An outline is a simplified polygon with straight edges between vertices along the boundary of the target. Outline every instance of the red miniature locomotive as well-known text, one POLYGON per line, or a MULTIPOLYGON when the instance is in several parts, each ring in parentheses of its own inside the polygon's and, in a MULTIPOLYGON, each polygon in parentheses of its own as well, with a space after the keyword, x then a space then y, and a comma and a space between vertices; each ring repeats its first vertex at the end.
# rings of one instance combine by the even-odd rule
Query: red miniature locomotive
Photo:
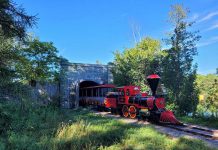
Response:
MULTIPOLYGON (((147 93, 142 93, 139 86, 128 86, 118 87, 116 88, 110 85, 110 86, 104 85, 106 86, 97 86, 96 88, 100 88, 100 87, 104 88, 104 91, 108 91, 101 97, 104 99, 104 105, 101 100, 100 104, 102 108, 102 106, 110 109, 112 113, 119 112, 122 116, 126 117, 135 118, 138 116, 140 117, 144 117, 150 120, 161 122, 177 124, 181 124, 175 117, 173 113, 170 111, 165 109, 165 100, 162 94, 157 93, 158 86, 160 91, 161 88, 159 86, 160 86, 159 82, 160 78, 158 75, 154 74, 149 76, 148 75, 147 80, 149 85, 152 93, 151 95, 147 93), (106 87, 110 88, 110 90, 105 90, 106 87), (113 88, 117 90, 112 91, 113 88)), ((90 99, 90 98, 85 97, 86 101, 90 99)), ((94 103, 98 105, 98 101, 94 103)), ((83 102, 84 102, 84 97, 82 98, 83 102)), ((94 88, 96 87, 88 87, 90 88, 94 88)))
POLYGON ((162 122, 166 122, 176 124, 181 124, 175 117, 173 113, 170 111, 165 109, 165 100, 163 96, 164 95, 156 94, 156 93, 158 85, 160 78, 158 75, 154 74, 149 76, 148 75, 147 80, 149 85, 152 92, 152 95, 148 95, 148 93, 141 93, 140 91, 140 87, 138 86, 129 86, 119 87, 117 88, 117 92, 113 92, 109 93, 108 94, 105 99, 105 107, 111 109, 112 113, 117 111, 121 113, 124 117, 136 118, 137 115, 142 115, 147 118, 151 120, 162 122))

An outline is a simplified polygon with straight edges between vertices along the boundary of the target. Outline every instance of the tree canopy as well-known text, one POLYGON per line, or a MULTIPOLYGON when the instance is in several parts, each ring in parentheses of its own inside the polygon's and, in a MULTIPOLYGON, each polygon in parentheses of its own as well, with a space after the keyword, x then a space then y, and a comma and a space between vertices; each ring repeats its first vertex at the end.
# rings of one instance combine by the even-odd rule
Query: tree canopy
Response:
POLYGON ((24 44, 25 45, 20 46, 19 50, 19 54, 20 60, 19 58, 19 63, 16 64, 16 70, 19 75, 20 79, 26 80, 30 82, 43 81, 47 81, 51 80, 55 78, 55 76, 59 70, 59 58, 57 55, 58 50, 54 46, 52 42, 42 42, 38 40, 40 39, 34 38, 28 38, 27 42, 26 40, 24 44))
POLYGON ((17 5, 17 4, 10 0, 0 0, 0 34, 5 36, 6 37, 18 37, 22 39, 26 36, 26 31, 28 27, 32 27, 36 22, 36 16, 32 16, 27 14, 25 10, 20 6, 17 5))
POLYGON ((197 102, 197 90, 195 84, 197 66, 193 64, 193 60, 197 53, 197 48, 196 43, 200 38, 196 31, 191 31, 188 29, 192 26, 193 22, 188 22, 187 19, 189 11, 181 5, 173 5, 169 14, 169 20, 172 25, 174 29, 170 34, 168 39, 165 40, 170 47, 170 48, 165 50, 166 55, 163 59, 162 66, 163 67, 162 74, 163 80, 165 85, 169 91, 169 98, 178 106, 180 114, 186 114, 190 112, 194 112, 196 110, 197 102))
POLYGON ((218 97, 218 76, 215 74, 210 74, 206 75, 197 75, 197 81, 196 79, 197 87, 199 90, 199 98, 198 113, 201 115, 203 115, 203 113, 208 112, 212 113, 212 115, 218 117, 218 97))
POLYGON ((22 41, 20 39, 24 40, 27 34, 26 33, 28 27, 32 27, 36 22, 36 17, 34 16, 27 15, 24 9, 12 1, 10 0, 0 0, 0 79, 0 85, 2 86, 13 81, 16 76, 15 71, 15 67, 14 67, 20 57, 19 55, 20 51, 16 48, 18 41, 22 41))
POLYGON ((129 49, 126 49, 122 52, 117 51, 114 53, 115 57, 113 64, 114 65, 113 70, 114 80, 115 84, 120 85, 124 85, 133 84, 142 86, 144 85, 146 76, 152 73, 159 72, 159 63, 161 55, 160 44, 161 43, 157 40, 153 39, 149 37, 146 37, 134 47, 129 49))
POLYGON ((13 40, 11 39, 5 39, 4 36, 0 35, 0 86, 6 85, 7 83, 12 81, 13 77, 15 77, 15 74, 12 65, 14 61, 17 57, 17 52, 13 45, 13 40))

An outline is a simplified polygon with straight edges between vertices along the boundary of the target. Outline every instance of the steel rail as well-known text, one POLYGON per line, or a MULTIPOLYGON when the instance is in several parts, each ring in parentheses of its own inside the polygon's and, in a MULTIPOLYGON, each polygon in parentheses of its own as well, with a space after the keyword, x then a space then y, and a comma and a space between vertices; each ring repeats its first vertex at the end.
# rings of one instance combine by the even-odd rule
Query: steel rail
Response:
MULTIPOLYGON (((208 128, 195 125, 186 124, 184 123, 181 125, 175 125, 167 123, 156 123, 148 121, 150 122, 150 123, 165 127, 171 128, 176 130, 181 131, 192 134, 197 135, 198 135, 208 138, 215 140, 218 140, 218 130, 208 128)), ((109 117, 115 116, 116 115, 107 112, 107 113, 103 115, 109 117)), ((130 120, 135 120, 134 124, 135 123, 139 122, 140 121, 136 119, 132 119, 130 120)), ((124 118, 119 116, 118 118, 121 118, 126 120, 131 118, 124 118)), ((146 120, 139 120, 144 122, 146 120)), ((101 112, 97 112, 100 114, 101 114, 101 112)))
POLYGON ((205 136, 203 137, 210 138, 216 140, 218 140, 218 130, 211 129, 207 128, 194 125, 184 124, 179 126, 177 125, 165 124, 167 125, 162 124, 163 126, 171 128, 177 130, 182 131, 196 135, 205 136))

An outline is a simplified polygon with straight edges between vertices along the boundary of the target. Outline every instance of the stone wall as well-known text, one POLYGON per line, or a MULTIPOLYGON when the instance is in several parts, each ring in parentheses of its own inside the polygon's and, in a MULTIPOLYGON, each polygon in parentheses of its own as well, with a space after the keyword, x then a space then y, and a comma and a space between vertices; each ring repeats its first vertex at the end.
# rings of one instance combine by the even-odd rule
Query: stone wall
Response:
POLYGON ((9 100, 20 102, 24 100, 28 100, 32 103, 37 102, 37 103, 42 105, 46 105, 51 102, 55 102, 53 101, 56 100, 58 101, 59 97, 60 89, 59 90, 60 87, 58 83, 47 83, 41 84, 37 82, 35 87, 31 87, 30 85, 18 83, 17 81, 16 86, 14 85, 10 87, 10 86, 5 87, 4 89, 0 89, 0 101, 11 101, 9 100))
POLYGON ((70 108, 77 107, 79 104, 79 84, 84 81, 93 81, 99 84, 105 84, 112 83, 113 81, 113 77, 111 71, 111 67, 107 65, 95 64, 90 64, 74 63, 70 63, 66 60, 61 62, 61 74, 60 87, 60 91, 61 99, 60 97, 61 105, 64 108, 70 108))

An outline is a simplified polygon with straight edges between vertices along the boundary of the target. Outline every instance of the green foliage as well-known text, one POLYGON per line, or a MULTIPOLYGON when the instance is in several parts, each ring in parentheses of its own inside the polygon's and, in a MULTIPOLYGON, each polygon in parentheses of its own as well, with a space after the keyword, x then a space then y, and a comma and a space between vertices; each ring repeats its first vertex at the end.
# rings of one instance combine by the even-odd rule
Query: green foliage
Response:
POLYGON ((169 14, 169 20, 172 24, 174 28, 173 32, 169 35, 169 39, 166 40, 166 43, 172 47, 169 49, 165 50, 165 56, 162 60, 162 73, 163 81, 170 94, 169 93, 169 98, 171 102, 176 104, 178 106, 178 110, 180 114, 186 114, 191 112, 195 112, 198 101, 197 100, 198 92, 195 85, 196 73, 197 67, 195 64, 193 67, 193 57, 197 54, 197 50, 196 43, 199 39, 201 37, 197 35, 197 32, 187 31, 193 25, 192 21, 191 23, 186 21, 188 14, 188 10, 183 8, 183 6, 179 5, 174 5, 171 10, 169 14))
POLYGON ((57 50, 51 42, 40 42, 39 40, 35 39, 31 41, 22 42, 9 38, 5 38, 4 36, 0 36, 0 94, 0 98, 5 99, 12 99, 18 101, 25 105, 26 100, 31 96, 31 89, 27 86, 27 82, 33 80, 42 82, 47 81, 45 82, 53 81, 58 78, 59 74, 59 59, 57 55, 57 50))
POLYGON ((57 55, 58 52, 56 48, 54 47, 52 42, 42 42, 35 38, 34 39, 28 38, 22 46, 17 49, 20 49, 20 61, 15 66, 17 73, 22 80, 33 81, 47 81, 55 79, 55 76, 58 74, 59 70, 59 59, 57 55))
POLYGON ((146 88, 144 85, 146 76, 150 74, 155 72, 159 72, 159 64, 160 58, 162 54, 160 48, 160 42, 151 38, 148 37, 144 39, 133 48, 127 49, 126 49, 121 53, 118 51, 114 53, 115 57, 115 59, 113 63, 113 68, 112 72, 114 77, 114 83, 118 85, 128 85, 130 84, 144 86, 145 90, 146 88))
POLYGON ((218 117, 218 97, 218 85, 217 80, 218 82, 218 76, 214 74, 210 74, 206 75, 198 75, 197 78, 197 86, 199 90, 200 94, 199 98, 198 113, 199 115, 203 116, 205 112, 210 113, 214 116, 218 117))
POLYGON ((215 78, 214 82, 210 88, 208 92, 208 101, 210 105, 210 107, 209 107, 212 113, 213 116, 216 112, 216 117, 218 117, 218 80, 216 79, 215 78))
POLYGON ((178 115, 177 118, 181 121, 185 123, 195 124, 207 127, 209 127, 213 128, 218 129, 218 119, 216 118, 209 118, 201 116, 197 117, 181 116, 179 117, 178 115))
MULTIPOLYGON (((24 9, 13 2, 14 1, 8 0, 0 0, 0 97, 2 97, 2 93, 5 96, 5 91, 15 91, 14 88, 15 86, 16 88, 16 84, 12 84, 17 80, 16 70, 15 69, 15 64, 19 62, 18 61, 20 58, 19 52, 20 52, 16 47, 18 41, 22 39, 23 40, 26 36, 26 31, 28 27, 32 27, 35 23, 36 19, 35 16, 31 16, 27 15, 24 9), (14 85, 13 89, 12 85, 14 85)), ((8 98, 11 95, 7 95, 8 98)))
POLYGON ((5 36, 0 35, 0 88, 4 87, 6 85, 11 82, 12 82, 12 80, 15 76, 15 74, 12 66, 13 66, 14 59, 15 61, 17 57, 17 52, 15 48, 13 46, 13 40, 8 38, 3 37, 5 36))
POLYGON ((21 96, 23 93, 24 95, 28 92, 28 88, 27 87, 23 88, 24 86, 22 85, 16 80, 18 76, 16 74, 15 64, 18 62, 19 58, 19 53, 17 49, 15 47, 15 42, 13 39, 2 37, 4 36, 0 36, 0 96, 3 100, 5 98, 9 99, 14 97, 12 96, 16 97, 16 100, 22 97, 21 96))
POLYGON ((24 38, 26 34, 26 31, 28 27, 32 27, 35 24, 36 18, 37 17, 33 16, 27 15, 24 9, 16 4, 11 0, 0 0, 0 31, 3 31, 0 33, 1 37, 2 35, 6 37, 15 37, 24 38))
POLYGON ((0 135, 4 134, 7 130, 9 130, 10 125, 12 120, 11 121, 11 116, 10 115, 12 114, 10 114, 5 110, 4 105, 3 106, 0 102, 0 135))
POLYGON ((174 103, 168 102, 166 104, 166 109, 169 110, 173 111, 177 113, 176 110, 178 110, 178 106, 174 103))
POLYGON ((201 94, 207 94, 208 92, 208 91, 212 85, 213 85, 214 81, 218 79, 218 76, 214 74, 203 75, 199 74, 197 76, 196 83, 197 81, 197 86, 201 94))
POLYGON ((88 109, 66 110, 62 110, 52 107, 29 107, 29 111, 24 114, 17 108, 16 104, 2 104, 3 111, 7 113, 11 118, 10 127, 6 129, 6 134, 0 136, 0 148, 4 149, 51 149, 55 150, 64 149, 162 149, 166 150, 173 149, 197 149, 195 150, 212 149, 204 145, 203 141, 183 138, 173 139, 165 135, 159 133, 150 125, 145 126, 126 124, 118 120, 103 117, 92 113, 88 109))

